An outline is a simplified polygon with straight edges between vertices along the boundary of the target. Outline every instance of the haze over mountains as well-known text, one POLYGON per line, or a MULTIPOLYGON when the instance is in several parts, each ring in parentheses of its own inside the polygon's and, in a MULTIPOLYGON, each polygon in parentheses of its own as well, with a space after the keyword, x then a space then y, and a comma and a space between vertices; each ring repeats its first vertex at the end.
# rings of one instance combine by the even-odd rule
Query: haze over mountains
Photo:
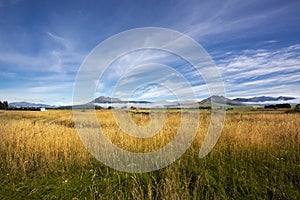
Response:
POLYGON ((276 101, 287 101, 297 99, 294 97, 288 97, 280 96, 276 98, 277 97, 263 96, 258 96, 260 97, 244 98, 237 98, 233 99, 233 101, 240 102, 259 102, 276 101))
POLYGON ((32 103, 28 102, 11 102, 13 103, 9 103, 9 107, 14 107, 12 108, 21 107, 25 108, 29 107, 33 107, 36 108, 34 107, 39 108, 37 107, 52 108, 56 106, 53 106, 45 104, 32 103))
MULTIPOLYGON (((154 108, 184 106, 188 105, 192 106, 193 105, 206 105, 211 103, 212 101, 218 104, 226 104, 230 106, 235 106, 256 105, 266 105, 270 102, 284 102, 289 103, 290 100, 295 100, 295 97, 290 97, 280 96, 278 97, 262 96, 247 98, 239 98, 231 99, 221 96, 212 96, 203 100, 199 102, 193 102, 188 100, 181 103, 177 101, 159 101, 155 102, 145 101, 126 101, 116 98, 101 96, 86 104, 82 105, 76 105, 79 107, 91 107, 95 106, 104 107, 104 108, 110 106, 118 108, 124 107, 128 107, 135 106, 133 107, 154 108)), ((59 106, 55 106, 44 104, 39 104, 27 102, 13 102, 9 103, 9 107, 25 107, 23 108, 30 107, 35 107, 56 108, 60 108, 59 106)), ((61 108, 72 108, 72 105, 68 106, 62 106, 61 108)))

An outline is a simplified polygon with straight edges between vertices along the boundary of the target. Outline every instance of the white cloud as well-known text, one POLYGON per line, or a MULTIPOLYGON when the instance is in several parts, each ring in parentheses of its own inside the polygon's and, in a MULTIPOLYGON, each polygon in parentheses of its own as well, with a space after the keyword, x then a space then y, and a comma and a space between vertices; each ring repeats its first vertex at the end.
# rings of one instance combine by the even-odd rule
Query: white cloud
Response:
POLYGON ((53 39, 59 41, 63 41, 66 39, 62 37, 61 37, 50 32, 45 32, 53 39))
POLYGON ((225 86, 227 89, 227 95, 236 97, 240 96, 274 95, 284 95, 286 94, 299 97, 300 95, 295 88, 299 87, 300 79, 300 58, 299 60, 300 52, 300 45, 296 44, 288 47, 275 50, 258 49, 256 50, 244 50, 238 54, 234 54, 222 60, 216 61, 219 63, 218 67, 225 81, 225 86))
POLYGON ((54 41, 58 43, 64 47, 66 52, 67 50, 69 53, 74 52, 74 45, 70 38, 65 38, 58 35, 50 32, 46 32, 47 35, 54 41))
POLYGON ((49 54, 36 56, 38 55, 28 55, 15 52, 0 52, 0 61, 10 66, 10 70, 16 71, 39 72, 67 72, 71 70, 73 71, 79 67, 80 61, 79 63, 80 59, 84 56, 77 54, 63 54, 51 52, 49 54), (74 64, 73 66, 67 61, 71 61, 73 59, 74 64), (79 62, 76 64, 74 63, 79 62))
POLYGON ((55 91, 57 92, 62 91, 66 89, 71 89, 73 87, 73 83, 72 82, 68 83, 70 82, 64 82, 64 83, 52 85, 36 86, 28 88, 28 90, 27 91, 31 93, 41 93, 45 94, 50 93, 55 91))
POLYGON ((269 33, 275 31, 283 25, 281 20, 286 19, 293 18, 290 14, 290 12, 296 13, 297 9, 296 2, 291 2, 283 4, 279 6, 275 4, 271 6, 267 3, 263 1, 255 1, 247 2, 245 1, 241 2, 237 0, 232 0, 230 1, 210 1, 202 2, 204 1, 181 2, 176 4, 176 9, 181 11, 186 10, 190 11, 184 13, 184 17, 179 17, 172 20, 177 22, 173 24, 172 28, 176 29, 204 42, 206 42, 208 38, 216 39, 215 36, 220 36, 228 41, 234 39, 244 37, 246 31, 248 31, 247 35, 254 34, 260 32, 262 33, 267 32, 269 33), (267 28, 264 27, 271 24, 273 24, 267 28), (276 21, 276 23, 272 22, 276 21))
POLYGON ((264 43, 269 44, 279 43, 278 42, 277 40, 266 40, 268 41, 264 41, 264 43))

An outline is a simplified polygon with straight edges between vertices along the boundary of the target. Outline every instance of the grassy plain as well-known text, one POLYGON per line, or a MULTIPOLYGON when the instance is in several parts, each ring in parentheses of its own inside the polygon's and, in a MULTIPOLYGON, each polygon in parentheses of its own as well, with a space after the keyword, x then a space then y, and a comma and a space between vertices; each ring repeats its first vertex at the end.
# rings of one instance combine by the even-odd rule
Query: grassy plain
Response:
MULTIPOLYGON (((0 148, 0 199, 267 199, 300 199, 300 115, 296 113, 271 112, 228 112, 221 136, 217 144, 211 153, 203 159, 198 158, 198 152, 210 121, 210 115, 206 113, 201 114, 198 133, 192 145, 182 157, 167 167, 151 173, 133 174, 117 171, 106 166, 90 155, 83 145, 75 129, 71 111, 61 111, 51 110, 46 112, 16 111, 1 111, 0 116, 0 135, 1 139, 0 148)), ((98 119, 104 132, 113 143, 122 148, 130 151, 145 152, 160 148, 173 139, 180 122, 180 114, 176 112, 168 112, 166 123, 158 134, 149 139, 133 138, 123 133, 114 121, 111 111, 97 111, 98 119)), ((136 115, 132 114, 132 119, 138 124, 143 125, 147 124, 149 120, 147 115, 140 114, 136 115)))

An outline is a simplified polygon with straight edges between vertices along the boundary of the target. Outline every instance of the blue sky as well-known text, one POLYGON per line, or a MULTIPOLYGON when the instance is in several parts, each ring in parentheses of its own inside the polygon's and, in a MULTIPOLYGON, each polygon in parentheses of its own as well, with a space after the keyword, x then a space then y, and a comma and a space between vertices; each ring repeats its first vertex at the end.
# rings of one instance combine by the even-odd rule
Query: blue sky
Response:
MULTIPOLYGON (((300 97, 299 87, 300 83, 300 1, 231 1, 114 1, 48 1, 16 0, 0 0, 0 100, 6 100, 10 102, 23 101, 61 105, 71 104, 74 81, 81 64, 92 49, 102 41, 120 32, 135 28, 146 27, 162 27, 176 30, 189 36, 201 44, 213 59, 223 79, 227 97, 249 97, 263 95, 277 96, 282 95, 300 97)), ((171 62, 164 62, 169 55, 161 58, 165 53, 148 51, 134 53, 117 61, 98 84, 98 88, 95 95, 110 95, 116 78, 109 79, 110 75, 115 76, 119 61, 130 62, 139 56, 150 57, 155 55, 153 60, 168 64, 182 74, 189 73, 187 77, 199 99, 209 96, 201 77, 194 76, 187 63, 181 61, 171 62)), ((158 84, 150 84, 140 86, 132 96, 142 100, 171 98, 170 91, 158 84), (149 98, 149 93, 154 95, 149 98)), ((130 73, 127 78, 137 78, 149 77, 150 74, 130 73)))

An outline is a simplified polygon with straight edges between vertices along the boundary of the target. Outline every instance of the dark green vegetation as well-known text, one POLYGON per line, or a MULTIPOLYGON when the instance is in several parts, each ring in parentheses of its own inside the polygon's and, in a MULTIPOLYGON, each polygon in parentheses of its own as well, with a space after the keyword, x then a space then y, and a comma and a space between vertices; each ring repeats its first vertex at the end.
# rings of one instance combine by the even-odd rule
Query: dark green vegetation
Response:
POLYGON ((55 169, 50 170, 47 174, 40 174, 33 170, 32 173, 28 174, 25 179, 23 174, 17 175, 1 174, 2 183, 1 184, 0 195, 1 199, 70 199, 75 198, 82 199, 86 198, 91 199, 99 198, 112 199, 153 199, 187 199, 191 198, 200 199, 209 199, 218 198, 227 199, 232 198, 236 199, 245 198, 251 199, 255 198, 274 199, 299 199, 299 178, 300 180, 299 168, 296 164, 299 160, 290 161, 295 155, 291 153, 283 158, 270 157, 270 153, 252 149, 242 151, 234 156, 230 155, 230 147, 221 151, 212 153, 207 157, 201 160, 191 155, 191 151, 179 160, 168 167, 155 172, 144 174, 129 174, 116 171, 106 167, 92 159, 84 166, 73 165, 72 168, 66 169, 62 166, 59 166, 55 169))
POLYGON ((6 101, 2 101, 4 102, 0 101, 0 110, 4 110, 8 108, 8 102, 6 101))

